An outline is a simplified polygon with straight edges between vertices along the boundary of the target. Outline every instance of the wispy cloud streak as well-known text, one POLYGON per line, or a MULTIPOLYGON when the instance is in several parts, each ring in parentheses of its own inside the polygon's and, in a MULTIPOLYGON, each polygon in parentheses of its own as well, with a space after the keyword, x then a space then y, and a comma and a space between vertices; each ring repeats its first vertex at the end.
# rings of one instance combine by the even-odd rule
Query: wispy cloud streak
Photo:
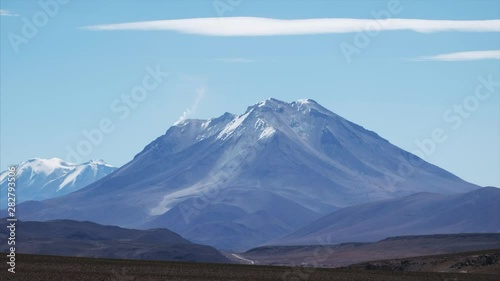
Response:
POLYGON ((196 18, 169 20, 148 21, 124 23, 97 25, 82 27, 84 29, 98 31, 133 30, 164 30, 182 33, 210 36, 262 36, 319 34, 360 32, 369 29, 375 22, 383 30, 408 30, 423 33, 456 31, 457 32, 500 32, 500 20, 436 20, 414 19, 386 19, 382 20, 368 19, 336 18, 301 19, 289 20, 253 17, 229 17, 225 18, 196 18))
POLYGON ((4 10, 0 9, 0 16, 18 16, 20 15, 11 12, 7 10, 4 10))
POLYGON ((249 63, 254 62, 254 60, 246 58, 219 58, 214 60, 217 60, 215 61, 230 63, 249 63))
POLYGON ((459 52, 451 53, 420 57, 415 59, 410 59, 416 61, 463 61, 484 60, 489 59, 500 60, 500 50, 487 50, 485 51, 477 51, 459 52))

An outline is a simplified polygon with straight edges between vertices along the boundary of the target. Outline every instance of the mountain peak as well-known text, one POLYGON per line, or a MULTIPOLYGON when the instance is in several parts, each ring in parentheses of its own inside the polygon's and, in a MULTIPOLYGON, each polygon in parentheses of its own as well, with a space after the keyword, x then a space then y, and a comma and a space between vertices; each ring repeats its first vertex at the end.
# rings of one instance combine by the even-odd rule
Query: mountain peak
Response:
POLYGON ((317 102, 311 99, 299 99, 296 101, 292 102, 293 105, 293 103, 304 104, 318 104, 317 102))
POLYGON ((283 112, 285 108, 292 110, 290 111, 286 110, 292 114, 296 111, 304 111, 308 109, 315 109, 322 113, 334 116, 335 114, 331 112, 312 99, 300 99, 291 102, 287 102, 274 98, 269 98, 247 107, 245 113, 238 115, 232 113, 226 112, 222 115, 216 118, 204 119, 184 119, 177 122, 172 126, 177 127, 195 126, 204 129, 216 123, 228 123, 228 121, 232 121, 234 128, 234 123, 240 124, 249 114, 252 111, 256 109, 260 112, 272 111, 283 112))
POLYGON ((261 107, 266 106, 293 106, 297 104, 298 105, 319 105, 317 102, 311 99, 299 99, 295 101, 289 102, 291 103, 287 102, 277 99, 273 98, 269 98, 265 100, 257 103, 253 106, 261 107))
POLYGON ((112 165, 110 165, 107 163, 102 159, 94 159, 87 162, 85 162, 79 165, 94 166, 105 166, 112 167, 112 165))
POLYGON ((18 174, 22 172, 25 168, 31 168, 33 172, 38 173, 43 173, 47 175, 52 173, 56 170, 61 169, 68 169, 76 164, 65 162, 64 160, 57 158, 43 159, 45 158, 32 158, 20 163, 18 167, 18 174))
POLYGON ((29 167, 36 173, 41 172, 41 173, 50 174, 59 169, 72 169, 78 166, 104 166, 113 167, 101 159, 93 159, 84 163, 78 164, 67 162, 59 158, 52 158, 48 159, 42 158, 31 158, 21 163, 18 166, 18 170, 21 171, 29 167))
POLYGON ((199 243, 206 243, 219 247, 238 249, 253 247, 282 236, 336 209, 370 201, 394 198, 420 192, 454 193, 472 190, 477 187, 423 160, 408 173, 408 161, 415 160, 415 156, 391 144, 376 134, 337 115, 312 100, 303 99, 292 102, 269 99, 252 106, 242 115, 225 114, 215 119, 185 121, 168 129, 166 133, 153 141, 117 172, 79 191, 54 200, 46 210, 35 206, 25 219, 52 219, 62 215, 68 218, 92 220, 103 223, 152 228, 168 227, 199 243), (82 215, 81 209, 89 210, 82 215))
MULTIPOLYGON (((17 170, 17 182, 20 187, 18 190, 18 202, 30 200, 39 200, 51 198, 65 194, 79 189, 101 178, 115 170, 116 168, 108 164, 101 159, 92 160, 81 164, 70 163, 58 158, 43 159, 45 158, 31 158, 19 164, 17 170)), ((7 190, 7 177, 8 171, 3 171, 0 175, 0 193, 4 195, 7 190)))
POLYGON ((290 102, 286 102, 278 99, 273 98, 269 98, 253 105, 248 107, 245 114, 253 110, 256 110, 260 112, 268 112, 273 111, 281 113, 285 111, 289 114, 293 114, 298 111, 306 112, 308 110, 314 109, 323 113, 333 114, 315 101, 311 99, 301 99, 294 101, 290 102))

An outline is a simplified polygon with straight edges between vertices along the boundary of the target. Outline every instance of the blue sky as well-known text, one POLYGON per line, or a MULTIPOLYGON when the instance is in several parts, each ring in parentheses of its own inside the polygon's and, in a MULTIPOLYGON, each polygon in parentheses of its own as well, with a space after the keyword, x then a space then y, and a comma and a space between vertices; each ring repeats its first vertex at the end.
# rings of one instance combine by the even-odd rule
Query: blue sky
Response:
POLYGON ((1 168, 35 157, 68 159, 68 148, 75 150, 85 137, 83 130, 95 131, 103 121, 108 130, 86 155, 78 154, 82 161, 99 158, 118 166, 127 162, 146 145, 164 132, 183 115, 192 118, 216 117, 227 111, 240 114, 250 105, 270 97, 290 101, 310 97, 340 115, 376 132, 394 144, 412 152, 423 153, 424 159, 476 184, 500 186, 500 86, 483 87, 479 77, 500 82, 500 27, 498 22, 487 22, 500 19, 500 2, 496 1, 238 1, 66 1, 6 1, 1 1, 0 31, 1 89, 1 168), (298 19, 360 19, 388 30, 370 33, 347 20, 324 33, 317 31, 328 22, 319 20, 300 34, 286 34, 281 26, 303 25, 298 19), (144 78, 154 85, 140 102, 133 102, 133 108, 121 98, 144 84, 144 78), (432 138, 434 130, 443 130, 446 140, 423 149, 416 144, 432 138), (273 28, 263 19, 254 19, 256 24, 246 25, 242 17, 249 17, 282 20, 273 28), (258 31, 260 20, 265 28, 278 34, 266 36, 246 34, 258 31), (147 77, 157 67, 169 76, 159 81, 147 77), (117 26, 113 24, 143 22, 159 30, 145 30, 144 25, 117 26), (170 20, 202 18, 199 24, 182 20, 174 29, 170 20), (341 46, 354 46, 357 51, 347 58, 341 46), (404 21, 384 21, 378 17, 387 13, 404 21), (242 34, 224 36, 206 33, 225 33, 229 27, 242 34), (464 115, 457 113, 455 105, 469 103, 464 115), (33 24, 37 30, 25 36, 27 22, 33 24), (46 12, 40 3, 58 3, 46 12), (443 30, 443 20, 453 21, 449 30, 443 30), (474 93, 479 86, 484 97, 479 100, 474 93), (116 106, 127 106, 128 114, 118 110, 116 106), (430 20, 415 23, 404 19, 430 20), (424 23, 432 30, 419 30, 424 23), (369 38, 360 46, 361 38, 369 38), (219 18, 210 22, 205 18, 219 18))

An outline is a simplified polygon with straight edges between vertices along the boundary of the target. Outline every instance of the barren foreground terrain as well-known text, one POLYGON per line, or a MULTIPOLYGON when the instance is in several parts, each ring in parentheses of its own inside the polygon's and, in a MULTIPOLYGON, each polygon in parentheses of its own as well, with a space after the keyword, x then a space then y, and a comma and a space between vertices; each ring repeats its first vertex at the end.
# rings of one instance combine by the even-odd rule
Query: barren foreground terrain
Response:
POLYGON ((16 274, 8 273, 5 264, 0 274, 0 280, 47 281, 57 280, 62 281, 68 280, 91 281, 97 280, 108 281, 157 280, 165 281, 184 280, 188 281, 227 280, 241 281, 270 280, 294 280, 356 281, 360 280, 373 281, 420 281, 424 280, 433 281, 439 280, 446 281, 480 281, 498 280, 499 276, 492 274, 435 273, 409 272, 392 272, 351 268, 327 269, 299 268, 227 264, 209 264, 151 261, 119 260, 83 258, 30 255, 17 255, 16 274))

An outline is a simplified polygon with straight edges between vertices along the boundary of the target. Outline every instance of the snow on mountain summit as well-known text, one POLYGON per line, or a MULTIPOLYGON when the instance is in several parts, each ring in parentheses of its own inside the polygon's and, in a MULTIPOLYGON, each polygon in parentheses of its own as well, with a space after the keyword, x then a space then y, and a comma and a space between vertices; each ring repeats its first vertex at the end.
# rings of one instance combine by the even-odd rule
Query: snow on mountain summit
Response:
MULTIPOLYGON (((17 167, 16 186, 17 203, 30 200, 40 200, 47 199, 63 195, 77 190, 105 176, 115 170, 116 168, 99 159, 80 164, 69 163, 59 158, 44 159, 40 158, 33 158, 20 163, 17 167)), ((5 171, 0 174, 0 191, 3 195, 7 190, 7 177, 8 171, 5 171)))
POLYGON ((45 159, 37 158, 33 158, 21 163, 18 167, 18 174, 20 174, 27 169, 29 169, 34 173, 42 173, 48 175, 59 169, 66 170, 71 169, 74 164, 66 162, 58 158, 45 159))

